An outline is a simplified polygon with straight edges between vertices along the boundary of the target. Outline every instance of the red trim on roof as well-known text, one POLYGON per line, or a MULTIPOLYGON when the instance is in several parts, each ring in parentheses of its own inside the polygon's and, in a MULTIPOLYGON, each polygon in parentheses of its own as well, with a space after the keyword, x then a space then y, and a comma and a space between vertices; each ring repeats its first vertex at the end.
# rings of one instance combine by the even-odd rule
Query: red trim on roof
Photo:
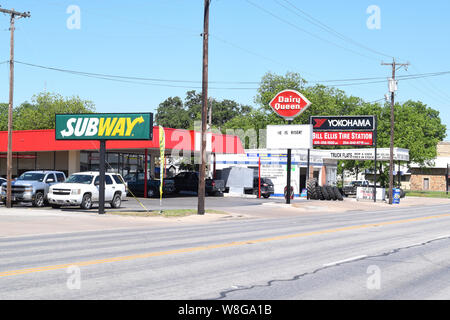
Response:
MULTIPOLYGON (((30 152, 53 151, 84 150, 99 150, 99 142, 95 140, 81 140, 71 141, 55 140, 55 129, 47 129, 45 130, 33 130, 13 131, 13 152, 30 152)), ((164 128, 165 132, 166 150, 195 151, 194 130, 189 130, 168 128, 164 128)), ((217 153, 244 153, 240 138, 237 136, 212 133, 212 152, 217 153)), ((106 145, 107 149, 159 149, 159 128, 154 125, 153 132, 153 140, 137 141, 130 141, 112 140, 108 141, 106 145)), ((7 131, 0 131, 0 152, 7 152, 7 146, 8 136, 7 131)))

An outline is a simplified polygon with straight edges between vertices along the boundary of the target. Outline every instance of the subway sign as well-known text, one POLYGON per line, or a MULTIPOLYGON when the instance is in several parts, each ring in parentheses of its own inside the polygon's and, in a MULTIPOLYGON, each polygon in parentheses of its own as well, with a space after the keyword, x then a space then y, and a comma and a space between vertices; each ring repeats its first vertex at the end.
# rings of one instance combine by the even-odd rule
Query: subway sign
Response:
POLYGON ((93 113, 91 114, 55 114, 55 139, 58 140, 152 140, 153 136, 153 113, 109 113, 103 114, 93 113))
POLYGON ((310 116, 310 122, 313 126, 313 131, 353 131, 358 130, 373 131, 375 128, 375 123, 374 116, 310 116))

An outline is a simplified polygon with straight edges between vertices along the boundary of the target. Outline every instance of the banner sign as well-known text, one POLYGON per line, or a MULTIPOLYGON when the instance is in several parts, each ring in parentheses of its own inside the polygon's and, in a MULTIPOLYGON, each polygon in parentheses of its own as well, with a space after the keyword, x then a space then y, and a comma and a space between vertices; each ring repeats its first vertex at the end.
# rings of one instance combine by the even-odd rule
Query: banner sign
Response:
POLYGON ((267 130, 266 147, 269 149, 308 149, 312 148, 313 132, 311 125, 268 125, 267 130))
POLYGON ((314 146, 373 146, 374 142, 374 136, 372 131, 368 132, 313 132, 313 142, 314 146))
POLYGON ((371 131, 375 130, 375 121, 374 116, 310 116, 310 122, 313 126, 314 131, 355 131, 360 130, 371 131))
POLYGON ((153 136, 153 113, 111 113, 103 114, 93 113, 91 114, 55 114, 55 139, 58 140, 152 140, 153 136))
MULTIPOLYGON (((360 161, 369 160, 374 160, 375 156, 375 151, 372 147, 372 149, 353 149, 331 150, 321 150, 323 159, 324 158, 335 160, 362 160, 360 161)), ((395 161, 409 161, 409 150, 401 148, 394 148, 393 156, 395 161)), ((388 161, 390 158, 390 148, 377 148, 377 159, 381 161, 388 161)))

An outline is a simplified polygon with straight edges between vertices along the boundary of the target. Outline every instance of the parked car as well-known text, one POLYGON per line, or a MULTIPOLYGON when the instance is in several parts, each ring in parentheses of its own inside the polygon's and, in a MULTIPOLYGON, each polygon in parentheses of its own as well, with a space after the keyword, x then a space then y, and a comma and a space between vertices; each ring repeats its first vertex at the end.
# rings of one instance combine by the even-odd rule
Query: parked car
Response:
MULTIPOLYGON (((128 189, 131 194, 138 196, 144 196, 145 188, 144 190, 145 182, 145 173, 140 172, 133 173, 127 174, 124 178, 128 185, 128 189)), ((149 178, 147 181, 147 197, 159 197, 160 187, 160 180, 153 179, 149 178)), ((163 179, 163 196, 175 193, 175 185, 173 179, 163 179)))
MULTIPOLYGON (((48 192, 50 187, 56 183, 65 181, 66 178, 64 173, 59 171, 27 171, 21 175, 15 180, 11 182, 11 199, 12 203, 23 202, 31 202, 34 207, 43 207, 48 201, 48 192)), ((3 202, 6 202, 7 183, 3 182, 1 189, 1 197, 3 202)))
MULTIPOLYGON (((268 198, 271 196, 270 195, 274 194, 274 185, 270 178, 261 178, 260 189, 261 187, 261 194, 264 198, 268 198)), ((244 188, 244 192, 247 194, 253 194, 257 195, 259 194, 258 185, 259 178, 255 177, 253 180, 253 188, 244 188)))
MULTIPOLYGON (((82 172, 78 173, 75 173, 68 177, 65 182, 56 184, 50 188, 48 196, 48 201, 53 208, 59 208, 62 206, 79 206, 83 209, 91 209, 94 203, 98 203, 99 199, 99 187, 100 177, 99 172, 82 172)), ((112 208, 117 208, 121 206, 121 202, 126 196, 126 189, 123 178, 119 174, 113 173, 105 173, 105 203, 109 202, 112 208)))
POLYGON ((342 189, 342 194, 346 197, 348 197, 350 195, 356 195, 357 193, 357 188, 360 187, 370 187, 369 181, 365 180, 354 180, 356 181, 351 181, 349 184, 345 185, 342 189))
MULTIPOLYGON (((175 192, 177 193, 181 191, 187 191, 198 192, 198 188, 199 172, 182 172, 177 174, 173 179, 175 183, 175 192)), ((208 178, 205 181, 205 190, 206 194, 211 195, 222 194, 225 190, 225 185, 223 180, 216 180, 208 178)))

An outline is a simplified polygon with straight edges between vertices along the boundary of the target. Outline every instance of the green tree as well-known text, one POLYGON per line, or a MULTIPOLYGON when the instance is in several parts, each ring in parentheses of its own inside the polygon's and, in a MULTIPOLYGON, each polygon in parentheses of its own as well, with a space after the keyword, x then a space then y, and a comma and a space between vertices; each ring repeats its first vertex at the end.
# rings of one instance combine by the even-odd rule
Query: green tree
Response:
MULTIPOLYGON (((180 97, 171 97, 162 102, 157 109, 155 118, 157 123, 160 125, 168 127, 186 129, 193 129, 194 125, 194 121, 201 121, 202 95, 194 90, 187 91, 184 103, 180 97)), ((212 125, 219 128, 238 115, 244 115, 250 112, 253 109, 249 106, 242 105, 232 100, 226 99, 221 101, 211 98, 207 101, 212 107, 212 125)))
MULTIPOLYGON (((26 102, 13 109, 13 130, 49 129, 55 128, 55 114, 60 113, 91 113, 95 111, 94 105, 91 101, 83 100, 77 96, 66 98, 58 94, 48 93, 41 93, 32 97, 32 103, 26 102)), ((8 104, 2 103, 4 104, 0 104, 0 130, 7 130, 8 116, 8 104)))
MULTIPOLYGON (((298 124, 308 124, 310 115, 376 115, 378 120, 378 148, 386 148, 390 147, 390 104, 368 103, 361 98, 347 95, 344 91, 335 88, 322 85, 307 86, 307 81, 298 74, 288 72, 284 76, 268 73, 262 77, 261 83, 254 101, 260 106, 246 115, 240 115, 225 124, 224 128, 245 129, 253 128, 257 130, 264 128, 269 124, 283 124, 287 122, 274 113, 268 104, 278 92, 287 89, 291 89, 299 91, 313 104, 292 122, 298 124)), ((441 122, 439 112, 418 101, 408 101, 395 104, 395 136, 394 143, 395 147, 410 149, 410 161, 422 164, 429 164, 436 156, 436 149, 437 143, 445 138, 446 127, 441 122)), ((344 170, 350 170, 355 173, 357 167, 360 173, 365 169, 373 169, 373 161, 344 161, 344 170)), ((387 181, 388 164, 380 162, 379 167, 380 181, 387 181)), ((342 173, 341 161, 337 172, 342 173)), ((317 147, 328 149, 333 147, 317 147)))
POLYGON ((55 114, 70 113, 91 113, 95 111, 94 105, 91 101, 83 100, 77 96, 66 98, 58 94, 48 93, 46 92, 33 96, 31 103, 25 102, 18 107, 14 109, 13 122, 13 126, 15 130, 47 129, 51 129, 55 128, 55 114))
POLYGON ((169 97, 158 106, 155 118, 157 124, 165 127, 185 129, 189 128, 191 122, 187 111, 184 107, 183 102, 180 97, 169 97))

